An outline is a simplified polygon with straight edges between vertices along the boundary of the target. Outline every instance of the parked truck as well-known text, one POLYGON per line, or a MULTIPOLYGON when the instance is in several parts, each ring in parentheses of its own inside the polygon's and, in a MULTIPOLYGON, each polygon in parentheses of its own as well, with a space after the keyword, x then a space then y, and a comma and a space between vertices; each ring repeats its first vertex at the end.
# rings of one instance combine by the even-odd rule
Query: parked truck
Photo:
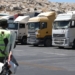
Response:
POLYGON ((69 11, 69 12, 61 14, 58 15, 55 20, 53 24, 52 35, 52 45, 55 46, 60 47, 58 48, 70 47, 75 48, 75 11, 69 11))
POLYGON ((35 17, 29 19, 28 24, 28 30, 27 43, 31 44, 35 46, 37 46, 41 44, 44 44, 44 46, 51 46, 52 44, 52 24, 56 16, 56 13, 53 11, 49 12, 45 12, 41 13, 35 17))
POLYGON ((16 42, 18 42, 22 44, 26 44, 27 42, 27 32, 28 28, 27 27, 27 23, 29 19, 29 16, 19 16, 13 21, 15 22, 9 22, 9 24, 8 29, 13 30, 14 30, 17 35, 16 38, 17 36, 16 42))

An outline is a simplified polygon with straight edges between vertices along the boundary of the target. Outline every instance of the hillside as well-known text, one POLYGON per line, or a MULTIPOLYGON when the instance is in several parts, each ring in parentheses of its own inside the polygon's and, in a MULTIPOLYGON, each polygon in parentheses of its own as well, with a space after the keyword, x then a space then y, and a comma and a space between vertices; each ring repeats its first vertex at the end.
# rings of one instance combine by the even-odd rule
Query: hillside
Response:
POLYGON ((51 2, 47 0, 0 0, 0 12, 10 12, 11 14, 18 13, 31 12, 37 11, 38 12, 42 12, 54 10, 58 13, 63 12, 69 11, 72 10, 74 11, 75 9, 75 3, 61 3, 55 2, 51 2))

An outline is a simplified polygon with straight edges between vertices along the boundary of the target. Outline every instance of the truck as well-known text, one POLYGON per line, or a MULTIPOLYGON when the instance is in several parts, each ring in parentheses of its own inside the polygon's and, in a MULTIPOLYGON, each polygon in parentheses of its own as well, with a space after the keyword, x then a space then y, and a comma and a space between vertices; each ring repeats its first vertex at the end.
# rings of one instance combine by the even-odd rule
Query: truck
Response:
POLYGON ((37 46, 42 44, 47 47, 48 46, 52 46, 52 24, 54 20, 56 17, 56 13, 53 11, 49 11, 51 12, 43 12, 39 14, 35 17, 30 18, 27 25, 28 25, 28 30, 27 43, 29 44, 33 44, 31 45, 37 46))
POLYGON ((60 14, 59 13, 53 23, 52 34, 52 45, 55 46, 59 47, 60 48, 65 48, 70 47, 71 48, 75 48, 75 32, 74 34, 75 30, 75 11, 68 11, 68 12, 60 14))
POLYGON ((16 35, 16 43, 27 44, 27 31, 28 27, 27 29, 27 23, 29 19, 29 18, 28 14, 27 16, 19 16, 14 20, 10 21, 9 19, 8 24, 8 29, 12 31, 15 31, 16 35))

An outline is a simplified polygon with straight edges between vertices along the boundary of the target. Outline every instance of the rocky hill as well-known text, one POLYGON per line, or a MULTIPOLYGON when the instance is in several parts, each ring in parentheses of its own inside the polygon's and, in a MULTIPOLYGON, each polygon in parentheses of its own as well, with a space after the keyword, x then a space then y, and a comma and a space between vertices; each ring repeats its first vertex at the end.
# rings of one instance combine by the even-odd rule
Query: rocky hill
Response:
POLYGON ((72 10, 73 12, 75 9, 75 3, 63 3, 53 2, 46 0, 0 0, 0 12, 10 12, 11 14, 18 13, 30 12, 34 12, 35 11, 39 12, 52 11, 53 10, 57 12, 57 13, 64 12, 72 10))

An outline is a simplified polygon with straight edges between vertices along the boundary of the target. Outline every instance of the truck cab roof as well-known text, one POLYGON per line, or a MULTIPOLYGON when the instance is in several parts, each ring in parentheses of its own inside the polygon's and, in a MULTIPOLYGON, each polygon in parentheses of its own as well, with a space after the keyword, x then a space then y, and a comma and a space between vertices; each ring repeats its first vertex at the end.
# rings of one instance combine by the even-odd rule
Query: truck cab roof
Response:
POLYGON ((35 17, 31 18, 30 18, 28 22, 39 22, 40 20, 40 22, 44 21, 48 21, 49 19, 49 17, 54 16, 55 16, 55 12, 45 12, 41 13, 35 17))
POLYGON ((57 16, 55 20, 56 21, 68 20, 72 20, 75 19, 75 13, 65 13, 61 14, 57 15, 57 16))
POLYGON ((46 17, 51 16, 55 14, 55 12, 45 12, 41 13, 37 16, 41 17, 45 17, 46 15, 46 17))
POLYGON ((27 23, 30 17, 28 16, 21 16, 17 17, 14 21, 14 22, 19 23, 27 23))
POLYGON ((34 18, 30 18, 28 22, 38 22, 47 21, 49 19, 46 17, 32 17, 34 18))

